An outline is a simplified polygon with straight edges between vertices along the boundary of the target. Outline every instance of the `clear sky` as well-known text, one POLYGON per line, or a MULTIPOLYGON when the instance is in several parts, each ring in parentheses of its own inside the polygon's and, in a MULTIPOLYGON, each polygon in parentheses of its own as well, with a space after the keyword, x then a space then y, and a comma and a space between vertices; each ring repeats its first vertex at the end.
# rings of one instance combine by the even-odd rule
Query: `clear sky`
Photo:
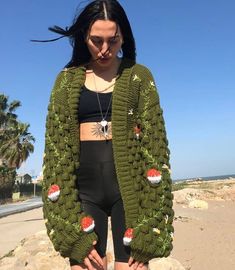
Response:
MULTIPOLYGON (((149 67, 154 75, 160 96, 165 120, 171 154, 172 178, 176 179, 216 175, 235 174, 235 36, 234 32, 235 22, 235 0, 146 0, 120 0, 126 11, 132 26, 136 41, 137 49, 137 61, 149 67)), ((71 55, 71 48, 67 38, 51 43, 32 43, 29 39, 50 39, 58 36, 46 29, 50 26, 57 25, 63 27, 70 26, 79 3, 87 1, 71 0, 67 1, 49 0, 34 1, 30 0, 1 0, 0 17, 0 90, 12 100, 20 100, 23 106, 17 111, 20 121, 30 123, 30 132, 36 137, 35 150, 19 171, 37 175, 41 170, 44 145, 45 120, 50 92, 57 74, 68 61, 71 55)))

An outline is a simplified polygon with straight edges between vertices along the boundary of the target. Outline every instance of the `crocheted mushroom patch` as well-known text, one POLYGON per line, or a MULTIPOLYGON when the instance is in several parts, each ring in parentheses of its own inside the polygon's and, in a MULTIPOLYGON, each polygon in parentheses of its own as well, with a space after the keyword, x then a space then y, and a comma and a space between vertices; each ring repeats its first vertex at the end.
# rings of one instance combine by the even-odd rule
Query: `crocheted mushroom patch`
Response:
POLYGON ((60 187, 58 185, 55 184, 51 185, 51 186, 48 191, 48 198, 52 201, 54 202, 58 200, 60 193, 60 187))
POLYGON ((123 244, 127 246, 129 246, 131 241, 132 241, 133 237, 133 231, 135 231, 131 228, 128 228, 125 233, 123 239, 123 244))
POLYGON ((95 224, 94 219, 88 216, 84 217, 81 220, 81 226, 83 231, 88 233, 93 231, 93 230, 95 226, 95 224))
POLYGON ((157 170, 153 168, 151 170, 150 168, 147 172, 147 179, 153 184, 158 184, 161 180, 162 177, 160 171, 157 170))

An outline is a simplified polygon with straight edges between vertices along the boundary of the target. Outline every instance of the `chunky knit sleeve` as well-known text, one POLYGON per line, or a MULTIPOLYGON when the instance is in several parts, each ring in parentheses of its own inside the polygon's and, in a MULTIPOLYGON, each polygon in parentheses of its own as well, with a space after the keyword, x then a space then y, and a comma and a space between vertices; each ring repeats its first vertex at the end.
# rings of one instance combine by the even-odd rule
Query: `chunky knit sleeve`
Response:
POLYGON ((81 210, 81 206, 78 200, 78 191, 76 188, 76 172, 79 166, 78 159, 78 139, 72 137, 71 129, 73 125, 71 123, 72 120, 68 102, 69 84, 69 71, 62 71, 58 76, 51 95, 46 123, 45 151, 43 177, 44 175, 43 188, 43 210, 48 234, 55 248, 62 256, 71 258, 82 263, 92 246, 93 241, 98 239, 93 230, 94 226, 94 221, 90 216, 86 216, 81 210))
POLYGON ((128 228, 124 237, 124 243, 130 245, 132 251, 131 254, 136 261, 146 262, 156 257, 167 257, 172 249, 173 231, 173 225, 172 227, 174 213, 172 209, 172 204, 173 196, 171 190, 172 181, 170 175, 169 152, 162 110, 159 103, 159 98, 153 77, 148 69, 142 66, 138 65, 133 75, 133 85, 138 85, 139 95, 137 114, 132 116, 135 118, 133 129, 131 133, 131 145, 133 154, 131 158, 132 165, 132 169, 131 173, 133 177, 135 191, 138 195, 139 215, 132 228, 128 228))

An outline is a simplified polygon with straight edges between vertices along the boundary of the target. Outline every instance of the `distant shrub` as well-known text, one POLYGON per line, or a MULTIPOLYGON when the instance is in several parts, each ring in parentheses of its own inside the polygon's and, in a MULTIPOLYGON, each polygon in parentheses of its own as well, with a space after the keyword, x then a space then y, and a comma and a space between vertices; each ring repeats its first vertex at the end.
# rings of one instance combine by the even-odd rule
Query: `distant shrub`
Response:
MULTIPOLYGON (((28 184, 19 184, 19 189, 21 197, 22 196, 29 196, 34 195, 34 184, 32 183, 28 184)), ((35 195, 40 196, 41 196, 42 188, 41 184, 36 184, 35 189, 36 190, 35 195)))
POLYGON ((12 198, 13 187, 14 185, 16 173, 15 169, 12 169, 5 166, 0 166, 0 200, 5 200, 11 198, 12 198))
POLYGON ((187 187, 189 185, 185 182, 179 182, 177 183, 173 183, 172 187, 172 191, 175 191, 183 189, 187 187))

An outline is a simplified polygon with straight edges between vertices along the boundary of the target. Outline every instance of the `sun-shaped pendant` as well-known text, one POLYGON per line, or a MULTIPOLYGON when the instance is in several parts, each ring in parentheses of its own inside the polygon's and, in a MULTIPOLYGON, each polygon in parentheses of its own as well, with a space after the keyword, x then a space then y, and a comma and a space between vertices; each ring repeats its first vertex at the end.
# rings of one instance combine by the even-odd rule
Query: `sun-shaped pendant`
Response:
POLYGON ((109 123, 105 120, 104 119, 100 122, 97 122, 92 128, 92 134, 97 137, 105 137, 103 138, 108 139, 109 135, 110 137, 112 133, 111 127, 111 123, 109 123))

